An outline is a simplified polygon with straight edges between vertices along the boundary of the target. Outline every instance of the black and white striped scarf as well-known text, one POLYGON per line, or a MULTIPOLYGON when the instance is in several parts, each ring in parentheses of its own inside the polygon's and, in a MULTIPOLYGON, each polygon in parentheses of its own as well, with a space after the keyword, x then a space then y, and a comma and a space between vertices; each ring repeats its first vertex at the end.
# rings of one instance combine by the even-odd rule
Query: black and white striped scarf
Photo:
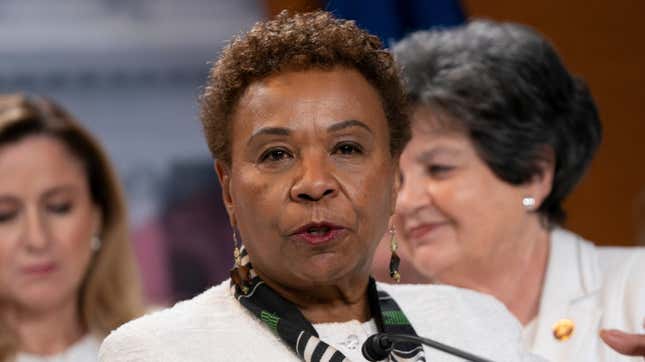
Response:
MULTIPOLYGON (((242 249, 241 253, 243 265, 249 269, 248 293, 244 294, 239 286, 231 282, 231 286, 236 299, 275 333, 305 362, 349 362, 348 358, 339 351, 318 338, 318 334, 312 325, 302 314, 296 306, 279 295, 263 282, 253 270, 246 251, 242 249)), ((417 335, 404 314, 392 297, 384 291, 377 289, 375 281, 371 277, 368 286, 368 299, 372 315, 380 332, 413 335, 417 335)), ((423 347, 417 343, 397 343, 396 347, 390 355, 389 361, 413 361, 422 362, 426 361, 423 347)))

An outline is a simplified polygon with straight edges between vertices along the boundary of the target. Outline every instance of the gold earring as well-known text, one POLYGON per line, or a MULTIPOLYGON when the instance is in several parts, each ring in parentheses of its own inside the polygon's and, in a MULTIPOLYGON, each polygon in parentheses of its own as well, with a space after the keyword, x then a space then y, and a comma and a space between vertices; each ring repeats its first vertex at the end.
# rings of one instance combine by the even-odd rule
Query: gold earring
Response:
POLYGON ((394 227, 391 227, 389 231, 391 238, 390 243, 391 253, 391 257, 389 265, 389 270, 390 276, 395 282, 400 282, 400 272, 399 274, 400 259, 396 252, 398 248, 398 242, 396 238, 396 233, 394 227))
POLYGON ((249 284, 250 280, 249 275, 249 268, 242 264, 241 257, 241 251, 240 249, 236 231, 233 229, 234 252, 233 250, 234 260, 234 267, 230 271, 231 279, 235 285, 239 287, 243 294, 247 294, 249 291, 249 284))

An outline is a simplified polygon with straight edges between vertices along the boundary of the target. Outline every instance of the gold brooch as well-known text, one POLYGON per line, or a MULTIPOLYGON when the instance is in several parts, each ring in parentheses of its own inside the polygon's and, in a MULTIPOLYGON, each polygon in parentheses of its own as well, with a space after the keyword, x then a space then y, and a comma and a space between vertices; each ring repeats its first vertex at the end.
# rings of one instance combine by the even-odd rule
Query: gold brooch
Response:
POLYGON ((561 319, 554 324, 552 328, 554 338, 560 341, 565 341, 569 339, 572 335, 574 331, 575 325, 573 321, 569 319, 561 319))

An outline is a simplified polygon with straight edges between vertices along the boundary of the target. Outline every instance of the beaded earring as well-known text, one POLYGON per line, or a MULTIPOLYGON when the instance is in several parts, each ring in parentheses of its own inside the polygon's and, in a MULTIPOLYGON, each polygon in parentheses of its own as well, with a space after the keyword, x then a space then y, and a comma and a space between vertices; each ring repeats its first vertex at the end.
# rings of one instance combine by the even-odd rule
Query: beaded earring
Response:
POLYGON ((231 279, 235 285, 239 287, 243 294, 247 294, 249 291, 249 284, 250 280, 249 275, 249 268, 242 264, 241 257, 241 252, 238 240, 236 231, 233 229, 234 252, 233 250, 234 260, 234 267, 230 271, 230 275, 231 279))
POLYGON ((398 242, 396 238, 396 231, 392 226, 389 231, 391 236, 390 245, 391 253, 391 257, 389 265, 389 273, 391 278, 398 283, 400 280, 400 275, 399 271, 400 259, 396 252, 398 248, 398 242))

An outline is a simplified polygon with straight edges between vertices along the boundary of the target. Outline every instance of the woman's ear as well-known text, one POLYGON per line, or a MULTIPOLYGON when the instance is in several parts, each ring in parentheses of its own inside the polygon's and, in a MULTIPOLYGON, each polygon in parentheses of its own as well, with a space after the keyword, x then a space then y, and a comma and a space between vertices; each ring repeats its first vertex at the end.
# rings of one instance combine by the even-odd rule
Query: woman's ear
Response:
POLYGON ((532 178, 530 182, 530 189, 531 196, 535 198, 537 205, 541 205, 544 200, 551 192, 553 185, 553 181, 555 170, 555 155, 553 149, 550 147, 545 147, 540 158, 537 163, 539 170, 532 178))
POLYGON ((92 218, 92 222, 93 226, 92 230, 93 234, 92 235, 100 237, 103 229, 103 211, 102 209, 99 205, 95 204, 93 205, 92 214, 93 212, 92 218))
POLYGON ((234 226, 236 225, 236 221, 235 212, 231 191, 231 173, 230 166, 219 160, 214 160, 214 168, 216 172, 221 186, 222 192, 222 199, 228 214, 230 222, 234 226))
POLYGON ((390 214, 391 215, 393 215, 395 211, 397 198, 402 185, 401 182, 402 181, 401 177, 401 173, 398 162, 395 162, 394 168, 393 173, 394 171, 394 177, 391 196, 392 195, 390 214))

